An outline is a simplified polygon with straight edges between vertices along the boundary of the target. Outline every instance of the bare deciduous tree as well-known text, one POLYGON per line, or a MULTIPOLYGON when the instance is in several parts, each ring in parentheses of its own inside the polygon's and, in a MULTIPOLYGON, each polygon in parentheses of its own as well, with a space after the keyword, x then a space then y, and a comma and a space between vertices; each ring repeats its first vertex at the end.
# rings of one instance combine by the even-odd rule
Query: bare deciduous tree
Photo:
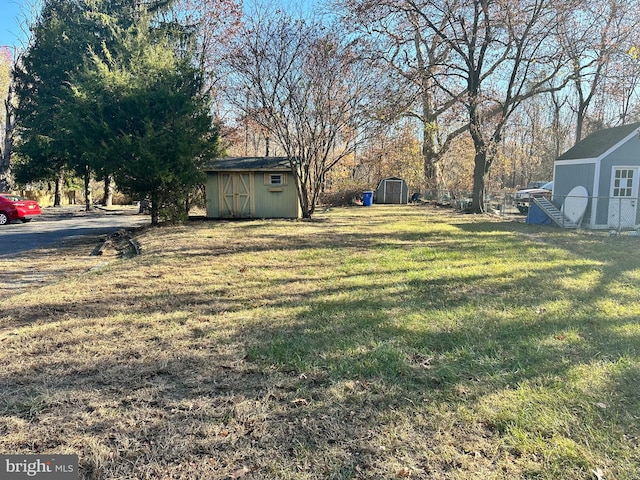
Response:
POLYGON ((559 76, 563 65, 550 33, 556 31, 559 3, 552 0, 463 0, 443 1, 405 0, 422 19, 428 29, 451 48, 445 85, 452 85, 448 90, 456 98, 462 87, 464 95, 458 98, 465 109, 474 149, 473 197, 471 211, 484 212, 485 177, 490 169, 509 117, 523 101, 545 91, 562 88, 552 84, 551 80, 559 76))
MULTIPOLYGON (((580 2, 570 11, 561 11, 558 33, 563 50, 571 62, 572 82, 575 95, 573 106, 575 113, 575 143, 579 142, 585 135, 585 122, 588 117, 589 109, 597 95, 605 91, 607 80, 615 78, 616 69, 615 61, 626 54, 633 45, 640 21, 640 6, 637 1, 619 0, 599 0, 590 2, 580 2)), ((599 111, 596 115, 603 115, 604 111, 599 111)), ((599 127, 604 126, 601 120, 599 127)))
POLYGON ((403 90, 404 101, 398 114, 415 118, 422 123, 422 146, 424 186, 429 190, 443 187, 439 166, 443 156, 451 146, 454 139, 468 130, 466 120, 456 111, 458 96, 463 93, 454 94, 441 84, 448 68, 447 63, 452 48, 440 37, 432 33, 418 12, 408 3, 395 0, 343 0, 338 2, 343 12, 343 20, 354 32, 367 41, 372 60, 381 62, 386 72, 403 90))
POLYGON ((386 99, 393 98, 393 92, 384 91, 383 77, 376 75, 373 65, 367 64, 360 52, 358 42, 347 38, 332 27, 313 20, 292 17, 279 10, 261 8, 251 14, 239 35, 229 60, 231 78, 234 88, 231 101, 240 112, 251 117, 285 153, 291 162, 304 218, 310 218, 313 214, 319 194, 322 190, 327 172, 341 160, 351 154, 358 145, 376 132, 377 127, 387 115, 385 107, 386 99))
POLYGON ((235 0, 178 0, 170 11, 166 13, 168 21, 181 23, 196 31, 196 58, 199 68, 206 76, 205 86, 210 90, 216 89, 222 78, 219 63, 220 59, 240 27, 242 7, 242 2, 235 0))

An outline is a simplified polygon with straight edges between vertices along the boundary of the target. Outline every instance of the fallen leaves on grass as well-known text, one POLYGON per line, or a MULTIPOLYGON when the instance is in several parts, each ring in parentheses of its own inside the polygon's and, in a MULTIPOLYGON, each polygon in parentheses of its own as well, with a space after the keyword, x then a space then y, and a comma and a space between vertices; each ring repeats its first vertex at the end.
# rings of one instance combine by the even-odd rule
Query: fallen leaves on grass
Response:
POLYGON ((398 471, 397 476, 401 478, 407 478, 411 476, 411 471, 408 467, 404 467, 398 471))
MULTIPOLYGON (((638 470, 633 461, 638 434, 630 415, 621 417, 629 431, 623 443, 610 436, 611 450, 594 446, 588 455, 573 455, 571 446, 600 432, 601 408, 617 418, 619 405, 636 397, 615 396, 635 378, 636 360, 625 356, 624 371, 614 364, 611 386, 572 373, 577 365, 590 365, 595 344, 612 360, 636 347, 635 337, 600 337, 600 319, 607 328, 617 326, 608 316, 592 316, 594 309, 569 313, 571 302, 554 283, 559 271, 609 264, 596 253, 588 261, 550 249, 521 260, 520 243, 511 258, 512 235, 466 217, 454 225, 405 210, 388 210, 388 215, 408 217, 403 223, 359 210, 338 211, 323 223, 243 222, 189 224, 148 231, 141 236, 145 252, 132 260, 107 263, 89 255, 93 244, 1 261, 5 280, 0 306, 0 451, 71 451, 79 455, 82 478, 204 478, 214 480, 260 478, 520 478, 544 471, 544 478, 577 478, 573 473, 600 480, 605 476, 583 466, 598 465, 612 478, 635 478, 620 473, 638 470), (551 439, 560 438, 571 444, 563 450, 537 442, 541 423, 551 439), (549 304, 549 318, 537 319, 532 301, 549 304), (570 407, 588 405, 592 418, 579 418, 570 407), (438 250, 429 268, 417 252, 438 250), (521 393, 535 381, 536 401, 521 393), (539 423, 530 405, 544 407, 539 423), (586 315, 589 336, 582 331, 581 313, 586 315), (54 274, 65 280, 48 286, 54 274), (486 262, 504 265, 494 272, 486 262), (584 390, 587 395, 564 401, 584 390), (31 291, 20 295, 26 283, 31 291)), ((621 272, 635 279, 640 259, 621 272)), ((638 313, 630 308, 625 325, 638 313)))
POLYGON ((243 477, 248 473, 250 472, 250 469, 245 466, 243 466, 243 467, 235 471, 229 475, 229 479, 235 480, 239 479, 243 477))

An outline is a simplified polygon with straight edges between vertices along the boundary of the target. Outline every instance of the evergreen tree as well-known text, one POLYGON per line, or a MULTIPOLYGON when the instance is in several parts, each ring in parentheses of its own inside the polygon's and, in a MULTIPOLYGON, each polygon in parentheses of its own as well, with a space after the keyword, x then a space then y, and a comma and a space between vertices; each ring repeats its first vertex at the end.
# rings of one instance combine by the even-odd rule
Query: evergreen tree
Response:
POLYGON ((64 119, 68 111, 73 109, 73 95, 70 85, 70 77, 82 67, 84 52, 89 39, 89 30, 82 23, 82 13, 78 2, 65 0, 47 0, 38 21, 33 27, 33 42, 14 72, 16 94, 18 101, 16 112, 16 152, 20 157, 13 171, 17 183, 27 183, 40 180, 56 180, 56 204, 60 203, 60 187, 65 169, 78 154, 69 141, 71 132, 64 128, 64 119))
POLYGON ((57 178, 66 170, 84 176, 86 186, 92 173, 102 178, 113 175, 119 188, 137 198, 149 198, 152 203, 152 223, 159 222, 161 205, 173 212, 170 216, 185 213, 186 199, 195 186, 203 180, 202 162, 215 153, 218 135, 209 115, 209 99, 203 92, 203 74, 194 65, 191 28, 172 22, 164 25, 157 14, 172 4, 170 0, 143 3, 135 0, 48 0, 34 31, 34 43, 27 53, 21 69, 17 73, 19 102, 18 115, 20 143, 17 148, 23 160, 16 170, 19 182, 57 178))
POLYGON ((136 198, 151 200, 152 224, 158 223, 162 209, 166 217, 185 216, 187 199, 195 186, 203 181, 202 163, 216 153, 217 134, 209 114, 209 98, 203 93, 203 74, 194 67, 194 61, 185 39, 185 30, 176 26, 157 28, 152 27, 152 18, 147 12, 139 16, 135 24, 118 32, 118 40, 110 49, 103 45, 103 52, 92 54, 92 60, 80 77, 75 91, 82 114, 75 116, 77 123, 83 123, 83 141, 87 149, 92 145, 90 163, 113 175, 120 189, 136 198))

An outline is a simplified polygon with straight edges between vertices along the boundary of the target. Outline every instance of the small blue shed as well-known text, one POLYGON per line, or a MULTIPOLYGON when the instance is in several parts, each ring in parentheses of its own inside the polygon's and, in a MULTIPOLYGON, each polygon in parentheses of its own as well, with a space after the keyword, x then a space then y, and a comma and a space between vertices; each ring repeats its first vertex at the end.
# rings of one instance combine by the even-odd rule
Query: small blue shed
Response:
POLYGON ((582 223, 583 227, 594 229, 607 229, 612 228, 635 229, 640 228, 640 217, 638 213, 640 172, 640 122, 601 130, 591 134, 557 158, 554 164, 554 172, 553 203, 560 207, 573 189, 579 186, 585 187, 588 193, 589 201, 582 223))

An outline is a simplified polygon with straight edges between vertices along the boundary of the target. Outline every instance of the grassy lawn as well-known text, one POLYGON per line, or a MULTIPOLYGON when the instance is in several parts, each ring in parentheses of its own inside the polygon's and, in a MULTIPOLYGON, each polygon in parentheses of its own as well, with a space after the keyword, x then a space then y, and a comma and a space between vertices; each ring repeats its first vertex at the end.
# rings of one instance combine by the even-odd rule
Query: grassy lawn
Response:
POLYGON ((421 207, 375 207, 338 209, 318 214, 314 221, 196 222, 140 232, 142 255, 129 259, 88 257, 96 243, 76 245, 14 259, 0 258, 1 275, 55 264, 65 277, 33 283, 23 292, 5 287, 0 305, 0 453, 78 453, 82 479, 394 479, 640 479, 640 271, 639 238, 580 234, 421 207))

